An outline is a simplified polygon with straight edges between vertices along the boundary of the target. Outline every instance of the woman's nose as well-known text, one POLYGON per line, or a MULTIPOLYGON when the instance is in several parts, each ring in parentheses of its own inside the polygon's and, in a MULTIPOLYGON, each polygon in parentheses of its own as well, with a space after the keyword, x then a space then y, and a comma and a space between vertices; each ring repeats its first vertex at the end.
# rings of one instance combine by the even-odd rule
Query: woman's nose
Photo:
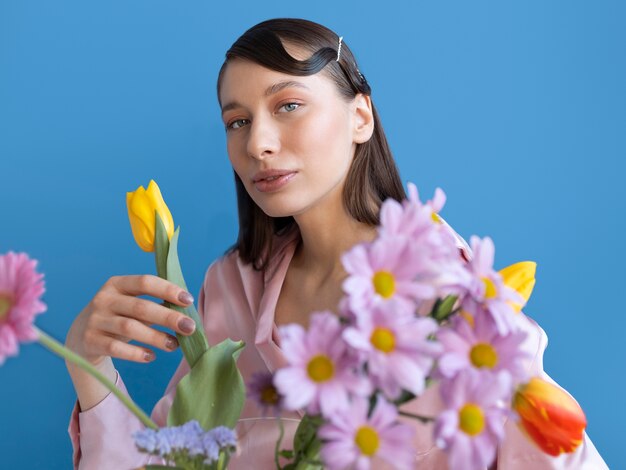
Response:
POLYGON ((249 129, 247 147, 247 151, 250 156, 257 159, 264 159, 273 156, 279 151, 280 145, 279 130, 272 120, 270 116, 256 117, 249 125, 249 129))

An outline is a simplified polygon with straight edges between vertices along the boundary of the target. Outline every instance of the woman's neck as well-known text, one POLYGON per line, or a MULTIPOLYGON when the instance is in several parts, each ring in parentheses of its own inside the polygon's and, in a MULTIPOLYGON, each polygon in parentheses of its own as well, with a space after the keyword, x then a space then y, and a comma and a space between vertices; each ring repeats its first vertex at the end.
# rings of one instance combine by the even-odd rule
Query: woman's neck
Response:
POLYGON ((298 246, 292 260, 293 267, 307 272, 307 277, 320 285, 327 281, 343 277, 345 272, 341 263, 341 255, 357 243, 373 240, 376 236, 376 227, 371 226, 357 221, 348 214, 342 203, 333 207, 318 207, 294 218, 299 228, 302 240, 298 246))

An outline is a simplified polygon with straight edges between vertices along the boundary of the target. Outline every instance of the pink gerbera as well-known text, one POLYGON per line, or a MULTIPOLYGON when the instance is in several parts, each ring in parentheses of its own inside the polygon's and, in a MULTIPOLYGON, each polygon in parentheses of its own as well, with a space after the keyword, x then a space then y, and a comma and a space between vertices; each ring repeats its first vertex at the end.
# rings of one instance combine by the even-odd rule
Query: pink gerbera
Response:
POLYGON ((19 349, 19 342, 33 341, 37 339, 37 334, 33 326, 34 316, 46 311, 46 306, 40 299, 45 290, 44 285, 43 274, 36 272, 37 261, 29 258, 27 254, 10 252, 5 255, 0 255, 0 366, 4 363, 6 357, 16 355, 19 349))
POLYGON ((527 369, 525 363, 531 357, 521 346, 527 335, 524 331, 517 331, 504 335, 500 334, 491 315, 486 312, 480 312, 475 316, 468 319, 460 315, 455 317, 450 327, 441 328, 436 336, 445 349, 438 362, 438 368, 443 376, 450 378, 463 369, 470 368, 482 369, 494 372, 504 370, 510 373, 516 383, 524 381, 527 377, 527 369))
POLYGON ((348 408, 350 394, 367 396, 372 389, 366 378, 358 375, 356 358, 352 356, 346 344, 342 339, 342 327, 337 316, 330 312, 319 312, 312 314, 308 331, 298 324, 287 325, 280 328, 281 346, 290 365, 275 371, 274 382, 278 391, 284 398, 283 404, 285 409, 294 410, 305 408, 311 414, 321 413, 326 417, 338 410, 348 408))
POLYGON ((398 304, 403 312, 411 313, 415 312, 418 301, 434 298, 436 291, 429 281, 431 269, 430 264, 423 263, 418 252, 412 250, 408 238, 396 236, 379 238, 370 244, 358 244, 342 256, 342 263, 349 275, 343 284, 343 288, 349 298, 350 308, 354 311, 369 310, 378 304, 390 302, 398 304))
POLYGON ((372 459, 383 459, 395 468, 402 469, 410 469, 414 467, 412 439, 416 429, 410 425, 397 423, 397 409, 380 397, 368 418, 369 403, 367 399, 361 398, 355 398, 349 408, 330 417, 328 423, 320 427, 318 435, 324 442, 321 451, 321 456, 326 468, 333 469, 349 469, 366 470, 372 467, 372 459))
POLYGON ((482 239, 473 235, 470 240, 473 256, 466 266, 468 270, 472 275, 465 287, 467 288, 467 293, 462 302, 462 308, 474 316, 481 310, 487 310, 492 316, 500 334, 504 335, 516 329, 515 318, 515 312, 510 303, 524 304, 524 299, 515 290, 505 285, 501 275, 493 269, 494 256, 495 250, 493 242, 488 236, 482 239))
POLYGON ((402 315, 389 306, 375 308, 370 315, 359 315, 354 326, 347 327, 343 335, 346 342, 356 349, 362 352, 367 365, 367 371, 373 382, 390 399, 396 399, 403 389, 417 395, 421 394, 425 387, 425 379, 429 375, 435 359, 440 353, 442 349, 439 343, 428 338, 437 331, 438 325, 432 318, 423 318, 412 315, 402 315))
POLYGON ((446 380, 442 382, 440 390, 446 409, 436 419, 434 431, 436 444, 448 454, 449 469, 454 470, 479 470, 488 467, 493 461, 496 455, 497 446, 504 439, 504 423, 510 411, 505 408, 505 403, 509 400, 511 393, 511 385, 510 374, 503 372, 492 374, 474 369, 465 369, 457 374, 452 380, 446 380))

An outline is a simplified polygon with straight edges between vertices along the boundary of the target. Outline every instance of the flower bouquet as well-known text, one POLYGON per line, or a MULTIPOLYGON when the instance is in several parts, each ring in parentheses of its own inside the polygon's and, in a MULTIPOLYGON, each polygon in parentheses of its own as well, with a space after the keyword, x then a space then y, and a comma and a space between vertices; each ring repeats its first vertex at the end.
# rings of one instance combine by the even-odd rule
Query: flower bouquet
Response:
POLYGON ((581 408, 566 392, 540 378, 530 376, 531 357, 523 346, 527 334, 520 325, 521 312, 534 286, 535 262, 521 262, 496 272, 493 267, 495 246, 490 238, 471 237, 471 250, 439 216, 446 196, 439 188, 430 202, 421 202, 415 185, 409 184, 409 198, 401 203, 390 199, 382 205, 377 239, 356 245, 341 257, 348 276, 343 284, 345 295, 339 306, 339 316, 329 311, 312 313, 308 330, 297 324, 280 327, 281 347, 289 364, 272 375, 259 374, 250 384, 251 393, 262 406, 307 411, 294 439, 293 450, 277 450, 276 461, 279 468, 279 457, 289 460, 282 469, 327 468, 377 468, 382 460, 395 469, 415 467, 413 438, 416 428, 406 421, 433 422, 434 443, 446 452, 450 469, 478 470, 489 467, 495 460, 497 448, 504 438, 505 420, 516 420, 522 431, 545 452, 553 456, 574 451, 582 441, 586 420, 581 408), (410 411, 410 402, 436 384, 444 409, 424 416, 410 411))
MULTIPOLYGON (((341 257, 348 276, 343 285, 345 295, 338 307, 339 316, 329 311, 311 313, 308 331, 297 324, 280 327, 281 347, 289 364, 274 374, 255 374, 248 385, 248 395, 265 407, 279 410, 305 410, 291 449, 283 451, 281 439, 276 443, 275 463, 282 470, 322 468, 375 468, 381 460, 396 468, 414 468, 414 428, 409 421, 433 422, 434 442, 447 453, 450 469, 484 469, 494 461, 498 445, 503 441, 505 420, 515 420, 529 439, 550 455, 574 451, 582 441, 586 421, 583 412, 573 398, 554 385, 530 374, 529 365, 531 358, 523 347, 527 334, 521 326, 521 310, 533 290, 535 263, 521 262, 495 272, 493 243, 490 238, 471 237, 471 250, 438 215, 445 202, 445 194, 438 188, 432 201, 420 202, 416 187, 410 183, 407 201, 386 200, 381 208, 379 234, 375 241, 356 245, 341 257), (437 387, 444 409, 425 416, 412 411, 409 406, 430 387, 437 387)), ((225 469, 238 439, 233 429, 239 417, 245 397, 244 383, 235 363, 244 343, 229 341, 209 346, 196 308, 169 305, 194 319, 198 327, 190 337, 177 337, 191 370, 180 382, 164 428, 160 429, 147 415, 90 364, 32 325, 35 316, 45 311, 43 275, 36 272, 36 262, 23 253, 0 255, 0 366, 8 355, 16 355, 19 342, 36 340, 55 353, 85 369, 109 388, 147 428, 134 435, 137 448, 146 453, 160 457, 165 465, 149 465, 145 468, 225 469)), ((177 253, 179 229, 174 230, 173 219, 153 180, 148 187, 127 194, 127 206, 134 238, 144 251, 155 252, 158 275, 186 289, 177 253)))

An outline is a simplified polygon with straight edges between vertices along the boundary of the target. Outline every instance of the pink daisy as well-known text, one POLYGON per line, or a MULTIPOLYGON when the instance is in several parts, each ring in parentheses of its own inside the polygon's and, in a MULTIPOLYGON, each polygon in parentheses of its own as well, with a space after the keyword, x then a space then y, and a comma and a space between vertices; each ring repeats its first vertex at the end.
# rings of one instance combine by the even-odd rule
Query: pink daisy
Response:
POLYGON ((381 207, 379 233, 384 236, 395 235, 403 235, 411 238, 415 238, 428 230, 435 228, 434 222, 439 224, 440 220, 438 214, 445 204, 446 198, 445 193, 440 188, 436 188, 434 198, 423 204, 419 198, 417 187, 412 183, 408 183, 408 189, 409 197, 401 203, 395 200, 390 198, 385 201, 381 207))
POLYGON ((413 313, 416 309, 416 302, 434 297, 436 292, 428 279, 430 275, 430 266, 421 262, 419 253, 412 249, 408 239, 403 237, 391 236, 379 238, 370 244, 358 244, 342 255, 342 263, 348 274, 347 278, 343 284, 343 288, 349 298, 350 308, 354 311, 368 310, 376 305, 390 302, 397 303, 401 310, 408 313, 413 313))
POLYGON ((37 261, 29 258, 27 254, 10 252, 5 255, 0 255, 0 366, 4 363, 6 357, 17 355, 19 348, 19 342, 33 341, 37 339, 37 333, 33 327, 34 317, 46 310, 46 306, 40 299, 45 290, 44 285, 43 274, 36 272, 37 261))
POLYGON ((280 328, 281 346, 290 365, 276 371, 274 380, 277 390, 283 397, 284 408, 291 410, 306 408, 308 413, 317 414, 321 412, 326 417, 340 409, 348 408, 350 394, 367 396, 371 391, 371 387, 366 378, 357 374, 356 370, 357 362, 342 339, 342 327, 337 316, 330 312, 318 312, 311 315, 309 331, 297 324, 287 325, 280 328))
POLYGON ((443 381, 440 390, 446 409, 436 419, 434 430, 436 444, 448 454, 448 461, 450 470, 477 470, 487 468, 495 459, 498 443, 504 439, 504 422, 510 411, 504 407, 511 394, 510 374, 503 372, 493 374, 473 369, 465 369, 457 374, 452 380, 443 381))
POLYGON ((367 371, 374 384, 390 399, 396 399, 404 389, 418 396, 425 389, 425 379, 429 375, 435 359, 442 351, 441 344, 428 338, 437 331, 438 325, 432 318, 422 318, 411 315, 402 315, 390 306, 386 308, 379 307, 374 309, 370 315, 360 315, 357 319, 355 326, 347 327, 342 335, 345 341, 356 349, 362 352, 367 365, 367 371))
POLYGON ((470 368, 482 369, 495 372, 504 370, 511 374, 516 384, 526 380, 527 374, 525 363, 531 357, 520 347, 527 335, 524 331, 517 331, 504 335, 500 334, 491 315, 482 311, 470 320, 473 325, 460 315, 455 316, 450 327, 441 328, 436 336, 444 348, 444 352, 438 361, 438 370, 444 376, 450 378, 463 369, 470 368))
POLYGON ((328 423, 321 426, 317 435, 324 441, 321 451, 321 456, 326 468, 333 469, 349 469, 366 470, 371 468, 373 458, 382 459, 399 469, 408 469, 413 468, 414 458, 413 454, 412 439, 416 429, 410 425, 397 423, 397 409, 379 397, 369 417, 368 416, 369 401, 363 398, 355 398, 349 409, 344 410, 330 417, 328 423))
POLYGON ((482 239, 473 235, 470 240, 473 257, 465 266, 472 275, 466 286, 467 292, 462 301, 462 308, 474 316, 481 310, 487 310, 493 317, 499 333, 504 335, 516 329, 515 320, 515 312, 510 303, 524 304, 524 299, 515 290, 505 285, 501 275, 493 269, 494 255, 495 250, 493 242, 488 236, 482 239))
POLYGON ((439 212, 445 203, 446 198, 445 194, 441 189, 437 188, 433 199, 423 204, 420 200, 415 184, 409 183, 408 188, 409 198, 399 203, 392 199, 386 200, 381 207, 379 232, 381 238, 390 237, 399 237, 409 239, 407 259, 422 266, 422 279, 430 279, 430 284, 437 289, 437 297, 444 297, 450 294, 459 296, 460 290, 458 286, 467 284, 469 277, 467 271, 463 266, 463 260, 460 256, 461 250, 467 251, 469 248, 462 238, 439 216, 439 212))

